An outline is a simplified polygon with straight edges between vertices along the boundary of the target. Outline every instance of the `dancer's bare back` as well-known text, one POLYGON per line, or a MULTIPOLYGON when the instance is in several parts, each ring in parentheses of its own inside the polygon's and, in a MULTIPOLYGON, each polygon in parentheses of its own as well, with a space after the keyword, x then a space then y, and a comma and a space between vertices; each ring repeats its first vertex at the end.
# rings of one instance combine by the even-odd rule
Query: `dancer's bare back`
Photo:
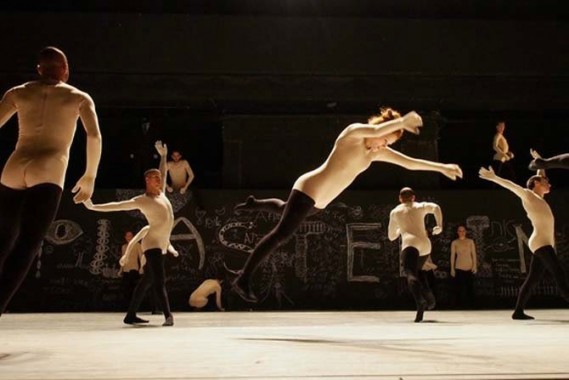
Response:
POLYGON ((77 120, 80 117, 87 134, 99 135, 99 129, 94 104, 89 95, 65 83, 49 84, 39 81, 34 81, 15 87, 8 91, 0 103, 0 127, 4 125, 14 113, 18 112, 19 130, 19 135, 15 150, 8 160, 2 173, 1 184, 16 189, 25 189, 41 183, 50 183, 63 187, 65 175, 68 164, 70 147, 76 130, 77 120))

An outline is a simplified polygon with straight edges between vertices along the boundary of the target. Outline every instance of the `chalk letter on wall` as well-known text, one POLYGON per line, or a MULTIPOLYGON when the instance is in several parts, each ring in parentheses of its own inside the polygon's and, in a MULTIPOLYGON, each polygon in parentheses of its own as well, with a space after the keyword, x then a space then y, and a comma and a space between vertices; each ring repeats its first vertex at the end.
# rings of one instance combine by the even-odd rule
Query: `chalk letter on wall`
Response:
POLYGON ((373 232, 375 231, 378 235, 381 235, 381 223, 350 223, 346 225, 347 237, 347 282, 379 282, 379 277, 372 275, 360 275, 354 276, 353 272, 355 255, 357 250, 365 249, 368 250, 375 250, 379 251, 382 245, 378 242, 363 241, 354 239, 354 234, 360 233, 373 232))

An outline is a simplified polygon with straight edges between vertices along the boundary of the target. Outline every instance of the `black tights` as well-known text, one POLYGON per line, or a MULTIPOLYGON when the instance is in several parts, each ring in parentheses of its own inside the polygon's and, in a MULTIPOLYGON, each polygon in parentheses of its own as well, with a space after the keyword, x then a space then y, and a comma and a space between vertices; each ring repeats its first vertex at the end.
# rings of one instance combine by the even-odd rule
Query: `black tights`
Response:
POLYGON ((153 286, 158 298, 159 303, 166 318, 170 317, 171 313, 167 291, 165 285, 165 275, 164 264, 161 250, 157 248, 155 249, 150 249, 144 252, 145 257, 147 262, 144 268, 144 273, 142 278, 137 285, 134 291, 127 314, 127 318, 134 318, 147 291, 153 286))
POLYGON ((569 301, 569 283, 556 254, 552 246, 545 246, 536 250, 532 257, 529 272, 526 279, 520 289, 516 305, 516 311, 523 311, 530 297, 532 290, 536 287, 546 271, 550 272, 553 276, 556 282, 562 297, 569 301))
POLYGON ((8 304, 25 278, 42 245, 46 233, 54 219, 58 209, 62 191, 60 187, 54 184, 40 184, 24 190, 15 190, 0 184, 0 314, 5 312, 8 304))
POLYGON ((516 177, 513 165, 511 161, 507 161, 503 162, 498 160, 493 160, 491 165, 495 173, 503 178, 508 179, 514 181, 516 180, 516 177))
POLYGON ((426 272, 418 269, 423 267, 424 263, 428 259, 428 255, 420 256, 418 250, 413 247, 407 247, 401 251, 404 272, 406 276, 409 289, 415 301, 418 311, 426 308, 428 304, 434 304, 434 296, 430 288, 426 272))
POLYGON ((295 232, 307 216, 309 216, 321 210, 314 208, 315 201, 307 195, 300 191, 292 189, 288 199, 285 203, 279 199, 267 199, 259 200, 249 197, 243 208, 249 210, 260 210, 278 213, 282 213, 280 220, 273 230, 266 235, 257 245, 245 264, 243 271, 240 277, 240 282, 244 285, 248 285, 251 276, 266 258, 277 248, 285 243, 295 232))

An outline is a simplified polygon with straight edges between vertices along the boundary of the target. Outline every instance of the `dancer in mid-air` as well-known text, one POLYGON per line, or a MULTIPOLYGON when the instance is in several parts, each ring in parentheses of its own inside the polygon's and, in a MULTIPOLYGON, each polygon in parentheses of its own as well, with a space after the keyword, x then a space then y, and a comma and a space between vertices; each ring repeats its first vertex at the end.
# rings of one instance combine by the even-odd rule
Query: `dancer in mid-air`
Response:
POLYGON ((428 282, 426 272, 421 270, 430 256, 432 246, 425 227, 425 217, 429 214, 434 215, 436 224, 432 232, 434 236, 442 231, 442 211, 437 204, 430 202, 415 202, 415 192, 408 186, 400 190, 399 197, 400 204, 391 211, 388 229, 388 238, 393 241, 401 237, 401 257, 405 276, 406 276, 409 289, 415 301, 417 310, 415 322, 422 322, 425 309, 431 310, 435 307, 436 301, 428 282))
POLYGON ((145 193, 129 200, 96 205, 89 200, 84 203, 87 209, 101 212, 124 211, 138 209, 143 213, 148 222, 148 227, 134 237, 129 244, 138 241, 143 234, 142 246, 146 262, 144 274, 134 292, 127 314, 124 319, 124 323, 129 324, 147 323, 148 321, 137 317, 136 313, 147 291, 152 285, 155 289, 165 318, 164 326, 172 326, 174 323, 170 308, 167 291, 165 285, 165 276, 163 256, 168 250, 170 237, 174 221, 172 205, 164 193, 166 185, 166 166, 167 146, 158 140, 155 146, 161 158, 160 163, 160 169, 150 169, 145 172, 145 193))
POLYGON ((562 297, 569 301, 569 284, 555 251, 554 216, 549 205, 543 197, 550 192, 551 187, 548 179, 543 173, 531 176, 528 180, 525 188, 496 175, 491 168, 480 168, 479 174, 481 178, 495 183, 509 190, 519 197, 533 228, 528 244, 532 254, 529 272, 520 289, 514 312, 511 318, 519 320, 535 319, 524 312, 525 307, 530 297, 532 290, 536 287, 546 271, 552 273, 562 297))
POLYGON ((367 124, 351 124, 340 133, 328 158, 321 166, 303 175, 297 179, 286 202, 279 199, 258 200, 250 196, 245 203, 236 206, 236 210, 268 210, 282 213, 280 220, 275 228, 259 242, 249 257, 243 269, 233 283, 234 290, 246 301, 256 302, 257 299, 251 288, 251 276, 268 255, 291 237, 305 218, 323 209, 346 189, 360 173, 364 171, 374 162, 389 162, 413 170, 425 170, 439 172, 453 180, 463 175, 459 166, 454 164, 445 164, 409 157, 388 147, 402 137, 404 130, 418 135, 423 119, 415 112, 411 112, 402 117, 394 110, 386 108, 381 110, 381 114, 370 118, 367 124))
POLYGON ((565 153, 548 158, 536 157, 530 162, 529 167, 530 170, 534 170, 563 169, 569 169, 569 153, 565 153))
POLYGON ((9 302, 23 281, 40 249, 46 233, 57 213, 69 160, 70 149, 77 127, 77 119, 81 119, 87 138, 86 157, 86 170, 73 189, 75 204, 91 198, 101 154, 101 137, 94 103, 89 95, 66 83, 69 77, 69 69, 66 54, 54 47, 47 47, 40 51, 37 69, 40 79, 8 89, 0 103, 0 128, 14 115, 18 114, 19 134, 15 149, 8 159, 3 169, 0 181, 0 315, 5 311, 9 302))

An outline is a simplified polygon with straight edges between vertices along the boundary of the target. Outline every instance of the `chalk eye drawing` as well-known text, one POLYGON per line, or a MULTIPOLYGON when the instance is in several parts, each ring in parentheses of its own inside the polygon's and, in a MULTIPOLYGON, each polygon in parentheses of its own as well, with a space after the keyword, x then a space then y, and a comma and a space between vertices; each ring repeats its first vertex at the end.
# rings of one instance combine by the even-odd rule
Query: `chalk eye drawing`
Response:
POLYGON ((380 255, 381 245, 379 238, 375 241, 370 241, 369 235, 375 233, 379 237, 382 233, 382 227, 381 223, 350 223, 346 225, 347 243, 347 282, 379 282, 379 277, 372 275, 354 275, 354 262, 356 253, 363 255, 367 251, 374 250, 380 255))
POLYGON ((60 219, 53 222, 48 229, 45 239, 50 243, 54 245, 63 245, 68 244, 72 242, 83 234, 84 232, 79 224, 73 221, 65 219, 60 219))
POLYGON ((199 263, 198 268, 201 269, 203 268, 205 261, 205 249, 202 237, 198 231, 195 227, 186 217, 180 217, 175 219, 170 238, 171 241, 182 241, 195 240, 198 248, 199 256, 199 263), (187 233, 181 232, 174 233, 175 229, 179 231, 178 225, 186 227, 187 233))

